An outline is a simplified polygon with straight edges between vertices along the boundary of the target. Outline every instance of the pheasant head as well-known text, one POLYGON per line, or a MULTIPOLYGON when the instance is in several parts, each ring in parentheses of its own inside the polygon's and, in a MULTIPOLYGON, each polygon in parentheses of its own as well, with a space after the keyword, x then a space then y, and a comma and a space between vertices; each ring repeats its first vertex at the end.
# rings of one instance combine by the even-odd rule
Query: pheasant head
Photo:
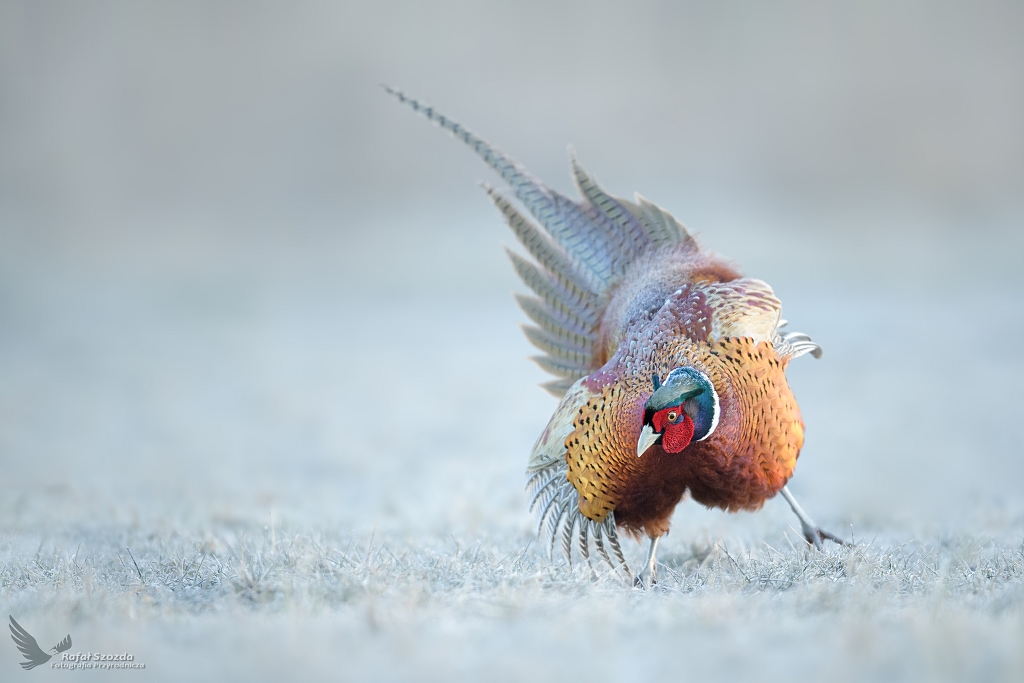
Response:
POLYGON ((673 370, 662 385, 657 374, 652 375, 653 393, 644 406, 644 423, 637 446, 637 455, 641 457, 654 444, 660 442, 664 451, 668 453, 679 453, 694 441, 702 441, 711 435, 717 427, 720 413, 719 397, 710 379, 703 373, 691 367, 681 367, 673 370))

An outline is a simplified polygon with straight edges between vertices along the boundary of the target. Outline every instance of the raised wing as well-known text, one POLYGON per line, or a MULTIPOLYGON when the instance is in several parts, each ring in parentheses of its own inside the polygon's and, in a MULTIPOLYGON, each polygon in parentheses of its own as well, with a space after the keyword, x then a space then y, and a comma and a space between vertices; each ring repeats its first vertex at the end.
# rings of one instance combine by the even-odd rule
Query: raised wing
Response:
POLYGON ((823 351, 808 335, 797 332, 782 332, 788 321, 781 319, 782 306, 769 284, 757 279, 740 278, 729 281, 697 283, 678 292, 666 302, 666 306, 676 306, 685 319, 679 321, 679 329, 691 339, 713 344, 725 338, 750 337, 754 343, 769 342, 781 359, 787 362, 793 358, 809 353, 819 359, 823 351))
POLYGON ((52 657, 40 649, 35 638, 28 633, 11 615, 9 627, 14 641, 17 647, 28 661, 20 663, 23 669, 29 670, 48 661, 52 657))
POLYGON ((485 189, 533 261, 510 251, 509 256, 517 273, 536 296, 515 296, 521 307, 536 325, 523 327, 528 340, 545 353, 533 359, 557 379, 543 386, 559 398, 579 379, 598 369, 607 358, 607 349, 599 348, 599 326, 608 302, 609 292, 635 260, 650 249, 674 245, 689 245, 696 252, 697 246, 683 225, 669 214, 637 194, 635 203, 607 194, 581 167, 570 149, 572 175, 582 199, 578 201, 566 197, 530 176, 525 169, 469 130, 399 91, 384 87, 390 93, 469 146, 509 184, 513 194, 540 226, 524 216, 509 200, 492 188, 485 189))
POLYGON ((702 283, 699 288, 705 295, 707 303, 712 312, 711 320, 712 324, 708 340, 712 343, 724 337, 752 337, 756 343, 771 340, 780 319, 781 304, 768 284, 760 280, 745 278, 721 283, 702 283))

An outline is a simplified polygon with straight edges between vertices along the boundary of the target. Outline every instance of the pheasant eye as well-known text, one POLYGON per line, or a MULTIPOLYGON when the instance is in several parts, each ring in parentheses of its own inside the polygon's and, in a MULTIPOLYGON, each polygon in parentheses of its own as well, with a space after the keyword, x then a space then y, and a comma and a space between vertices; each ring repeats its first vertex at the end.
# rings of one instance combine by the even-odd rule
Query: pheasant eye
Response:
POLYGON ((667 418, 670 422, 675 423, 677 420, 679 416, 677 412, 675 411, 670 411, 667 416, 667 418))

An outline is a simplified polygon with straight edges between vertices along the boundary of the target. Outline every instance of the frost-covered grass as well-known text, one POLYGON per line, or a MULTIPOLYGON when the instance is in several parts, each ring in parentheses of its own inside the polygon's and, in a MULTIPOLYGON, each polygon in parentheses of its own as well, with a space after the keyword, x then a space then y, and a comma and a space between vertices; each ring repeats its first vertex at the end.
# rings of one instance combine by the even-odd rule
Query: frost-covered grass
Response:
MULTIPOLYGON (((314 533, 259 529, 200 534, 174 533, 163 535, 111 530, 41 540, 33 552, 27 539, 6 539, 0 547, 0 584, 12 604, 30 595, 37 607, 88 597, 99 605, 142 598, 152 614, 200 614, 235 605, 270 611, 298 609, 313 611, 348 608, 382 600, 422 607, 441 600, 480 609, 504 596, 578 596, 592 592, 616 594, 633 591, 624 574, 598 561, 570 565, 537 552, 530 538, 461 542, 453 537, 428 543, 345 537, 321 531, 314 533)), ((784 547, 732 545, 726 540, 686 545, 660 554, 659 583, 649 593, 657 595, 704 596, 799 593, 831 586, 892 605, 934 599, 992 614, 1018 611, 1024 592, 1024 543, 1009 547, 979 537, 959 537, 928 543, 913 542, 893 547, 860 542, 849 546, 828 545, 820 552, 795 542, 784 547)))
MULTIPOLYGON (((5 608, 44 643, 70 630, 78 648, 99 650, 98 641, 147 661, 146 676, 214 678, 227 670, 267 680, 300 672, 324 676, 343 670, 347 679, 552 679, 574 674, 594 680, 647 680, 649 676, 689 673, 715 679, 792 677, 800 680, 886 678, 897 680, 1018 680, 1024 672, 1024 546, 971 535, 893 545, 865 542, 815 551, 795 541, 776 547, 733 540, 665 543, 658 586, 643 592, 606 567, 551 562, 535 549, 531 537, 401 539, 253 525, 228 527, 194 533, 123 528, 63 532, 50 538, 6 537, 0 545, 0 583, 5 608)), ((0 666, 13 665, 12 646, 3 655, 0 666)))

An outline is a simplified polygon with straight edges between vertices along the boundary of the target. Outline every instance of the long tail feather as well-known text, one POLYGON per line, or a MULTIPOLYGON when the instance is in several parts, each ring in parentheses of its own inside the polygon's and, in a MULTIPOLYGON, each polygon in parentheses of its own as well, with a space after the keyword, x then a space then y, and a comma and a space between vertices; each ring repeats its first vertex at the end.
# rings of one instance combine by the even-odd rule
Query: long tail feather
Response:
POLYGON ((577 262, 586 267, 598 282, 607 282, 613 276, 607 235, 596 230, 584 231, 593 221, 578 205, 534 179, 526 170, 471 131, 427 106, 397 90, 384 86, 386 91, 468 145, 494 170, 507 182, 517 197, 552 236, 577 262))
POLYGON ((696 246, 686 229, 668 213, 637 195, 635 203, 607 194, 581 166, 570 147, 570 158, 573 178, 582 199, 575 201, 542 184, 515 162, 468 129, 426 105, 386 85, 384 90, 469 146, 508 183, 514 195, 542 227, 544 233, 493 188, 484 188, 536 265, 511 251, 508 256, 521 279, 539 298, 516 296, 521 306, 547 335, 527 332, 528 339, 548 355, 537 360, 543 368, 559 378, 543 386, 557 396, 563 395, 575 380, 596 370, 600 363, 597 351, 598 326, 608 304, 608 292, 636 259, 647 250, 677 244, 696 246))

